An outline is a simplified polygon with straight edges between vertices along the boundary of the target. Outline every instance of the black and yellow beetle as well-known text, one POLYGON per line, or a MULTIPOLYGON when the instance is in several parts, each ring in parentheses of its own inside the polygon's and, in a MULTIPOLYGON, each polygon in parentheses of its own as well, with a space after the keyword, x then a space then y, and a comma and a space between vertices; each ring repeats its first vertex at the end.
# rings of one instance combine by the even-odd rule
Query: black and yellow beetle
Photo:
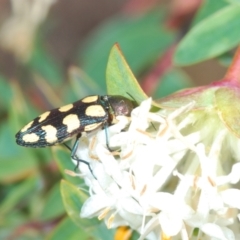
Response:
MULTIPOLYGON (((90 170, 91 170, 88 162, 77 158, 76 153, 81 133, 86 132, 90 132, 98 128, 104 128, 106 132, 108 126, 114 124, 116 116, 129 116, 134 106, 133 102, 123 96, 113 95, 115 96, 107 95, 102 96, 94 95, 92 96, 88 96, 80 100, 68 105, 48 111, 42 114, 29 123, 16 134, 16 143, 22 146, 38 148, 55 145, 66 141, 76 136, 76 140, 72 149, 71 149, 66 145, 71 151, 71 157, 78 162, 82 162, 88 165, 90 170)), ((106 136, 106 144, 109 149, 108 139, 106 136)))

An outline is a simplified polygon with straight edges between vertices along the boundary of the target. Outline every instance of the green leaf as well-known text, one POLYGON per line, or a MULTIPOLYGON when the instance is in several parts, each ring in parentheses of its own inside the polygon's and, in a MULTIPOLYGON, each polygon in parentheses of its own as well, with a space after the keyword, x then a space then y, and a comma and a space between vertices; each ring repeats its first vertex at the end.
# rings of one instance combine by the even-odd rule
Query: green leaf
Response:
POLYGON ((84 240, 88 240, 92 239, 90 234, 75 225, 72 221, 72 220, 67 217, 60 223, 48 237, 47 240, 74 240, 79 239, 84 240))
POLYGON ((138 240, 140 238, 140 234, 136 231, 134 231, 133 230, 132 235, 130 239, 131 240, 138 240))
POLYGON ((199 23, 188 33, 180 43, 176 51, 174 58, 175 63, 179 65, 187 65, 195 63, 215 57, 229 50, 239 44, 240 40, 240 33, 239 29, 240 23, 240 6, 235 5, 231 5, 222 9, 199 23))
MULTIPOLYGON (((2 158, 3 159, 8 158, 13 158, 18 156, 22 149, 20 148, 19 147, 15 141, 15 134, 16 134, 11 126, 11 124, 10 126, 6 120, 6 122, 2 121, 0 127, 0 147, 1 157, 0 162, 2 158), (9 147, 10 146, 12 147, 9 147)), ((17 161, 17 158, 16 159, 17 161)))
POLYGON ((28 66, 33 72, 38 74, 44 78, 48 80, 49 84, 53 86, 58 86, 62 83, 63 75, 60 66, 57 65, 55 59, 49 54, 50 52, 46 50, 43 46, 42 41, 43 41, 40 36, 37 37, 39 38, 36 42, 32 56, 28 63, 28 66))
POLYGON ((1 154, 0 161, 0 182, 4 183, 5 182, 12 182, 23 178, 31 173, 35 172, 38 165, 32 149, 29 149, 18 146, 15 141, 15 137, 16 131, 14 127, 14 122, 17 117, 12 114, 13 112, 11 108, 8 113, 10 118, 6 121, 1 123, 0 128, 0 150, 1 154))
POLYGON ((240 0, 225 0, 228 2, 234 4, 240 4, 240 0))
POLYGON ((1 111, 4 108, 6 108, 11 104, 13 103, 11 101, 13 97, 13 92, 11 86, 7 80, 8 79, 2 78, 4 77, 0 76, 0 88, 1 92, 0 97, 0 101, 1 111))
POLYGON ((208 17, 214 13, 227 6, 228 6, 228 2, 227 4, 226 0, 205 0, 198 11, 193 21, 192 26, 196 25, 198 23, 208 17))
POLYGON ((115 230, 113 229, 107 229, 104 222, 100 222, 95 218, 90 219, 86 219, 80 218, 80 211, 83 204, 86 200, 88 197, 83 191, 72 184, 64 180, 62 180, 61 185, 61 192, 64 204, 65 207, 69 216, 75 224, 86 231, 97 239, 112 240, 114 235, 115 230))
MULTIPOLYGON (((24 224, 30 220, 26 218, 29 216, 23 214, 19 211, 10 211, 9 214, 3 215, 1 213, 0 218, 0 230, 1 228, 0 235, 0 239, 9 239, 10 237, 16 229, 24 224)), ((19 235, 18 240, 20 240, 20 236, 19 235)), ((22 237, 21 239, 23 239, 22 237)))
POLYGON ((104 92, 103 89, 101 89, 97 82, 96 82, 87 75, 84 71, 77 67, 70 67, 69 70, 69 77, 70 87, 71 85, 70 92, 72 96, 73 91, 78 98, 79 98, 79 95, 82 98, 88 95, 95 95, 96 93, 101 94, 105 93, 104 92))
POLYGON ((27 157, 27 155, 20 155, 14 159, 5 158, 5 159, 0 158, 0 182, 2 183, 6 183, 13 182, 17 180, 22 179, 31 174, 35 172, 36 172, 37 167, 37 163, 35 159, 30 157, 27 157))
POLYGON ((154 93, 154 98, 157 98, 164 97, 175 92, 184 88, 190 87, 194 85, 193 84, 187 75, 182 71, 180 69, 174 68, 167 72, 161 79, 154 93))
POLYGON ((36 178, 30 178, 17 185, 13 186, 6 197, 1 203, 0 208, 0 213, 1 217, 2 217, 8 213, 18 204, 26 198, 26 197, 34 192, 36 188, 38 183, 36 178))
POLYGON ((133 74, 125 59, 122 54, 121 50, 117 44, 115 44, 111 50, 107 66, 106 78, 107 84, 107 88, 108 94, 113 95, 121 95, 126 97, 129 98, 129 94, 133 97, 136 102, 139 103, 147 98, 146 94, 144 93, 133 74))
POLYGON ((48 194, 45 199, 45 203, 40 217, 42 221, 47 221, 53 219, 62 215, 65 213, 65 209, 62 200, 60 190, 60 184, 58 183, 59 184, 55 184, 52 189, 48 192, 48 194))
MULTIPOLYGON (((54 146, 52 148, 54 159, 56 160, 58 167, 60 170, 65 179, 66 179, 72 183, 77 184, 83 184, 83 180, 81 178, 77 177, 73 177, 66 174, 65 170, 67 170, 74 171, 75 167, 71 159, 71 155, 70 151, 65 148, 63 147, 65 146, 54 146)), ((83 164, 85 163, 81 163, 79 164, 83 164)))
POLYGON ((56 108, 56 106, 61 106, 62 104, 62 98, 59 91, 56 91, 56 87, 55 89, 52 84, 49 84, 49 81, 48 81, 42 77, 38 74, 34 74, 33 77, 35 84, 36 85, 38 89, 46 99, 47 103, 48 101, 52 106, 52 108, 56 108))
POLYGON ((87 229, 90 231, 94 226, 98 226, 99 225, 99 221, 95 219, 86 219, 80 218, 80 211, 83 204, 86 200, 88 196, 80 189, 75 186, 72 184, 62 179, 61 184, 61 194, 63 199, 64 205, 70 218, 72 219, 75 224, 82 228, 86 230, 87 229))
POLYGON ((131 67, 136 75, 138 76, 143 72, 160 56, 164 53, 168 46, 172 44, 174 40, 174 34, 166 29, 164 25, 164 8, 160 13, 159 9, 156 11, 152 11, 146 14, 135 16, 119 15, 107 22, 95 31, 86 42, 87 43, 84 47, 79 58, 81 58, 80 62, 83 69, 93 79, 100 85, 102 89, 106 89, 105 80, 105 72, 109 51, 110 48, 117 42, 121 47, 131 67))
POLYGON ((218 57, 218 60, 220 64, 226 67, 228 67, 231 63, 233 59, 233 57, 231 53, 232 52, 227 52, 223 54, 218 57))

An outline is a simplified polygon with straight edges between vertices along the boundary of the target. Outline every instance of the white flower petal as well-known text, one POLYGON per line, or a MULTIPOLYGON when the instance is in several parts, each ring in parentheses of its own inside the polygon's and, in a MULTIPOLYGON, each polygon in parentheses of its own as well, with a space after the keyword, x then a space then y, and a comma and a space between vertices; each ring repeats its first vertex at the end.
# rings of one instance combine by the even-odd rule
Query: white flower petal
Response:
POLYGON ((240 209, 240 190, 238 189, 229 189, 222 191, 220 194, 225 204, 226 204, 233 208, 237 208, 240 209))
POLYGON ((130 197, 126 197, 124 198, 119 201, 119 205, 121 205, 121 209, 123 209, 130 213, 134 214, 143 215, 143 210, 141 206, 140 206, 138 202, 130 197))
POLYGON ((233 240, 235 239, 234 235, 230 229, 223 227, 221 227, 215 224, 211 223, 205 223, 201 228, 202 231, 208 235, 213 238, 216 238, 220 240, 233 240))
POLYGON ((226 227, 222 227, 222 229, 224 233, 224 234, 228 240, 235 240, 235 236, 234 232, 230 229, 226 227))
POLYGON ((122 226, 127 226, 129 225, 128 221, 127 221, 118 214, 115 214, 113 218, 111 220, 111 225, 109 226, 109 220, 112 216, 112 212, 110 212, 110 213, 106 215, 105 220, 105 222, 108 227, 112 228, 116 228, 122 226))
POLYGON ((95 191, 96 191, 95 188, 99 188, 100 185, 102 191, 101 192, 110 187, 111 186, 116 189, 120 189, 119 188, 115 182, 113 181, 112 177, 108 175, 105 171, 103 164, 98 164, 98 166, 93 169, 95 177, 96 177, 97 182, 93 181, 92 184, 94 188, 92 189, 95 191))
POLYGON ((143 230, 140 231, 141 235, 139 239, 137 240, 143 240, 147 238, 148 234, 152 231, 157 229, 159 233, 159 236, 154 236, 153 234, 153 238, 150 238, 154 240, 159 240, 160 236, 160 231, 159 220, 157 216, 155 216, 150 219, 150 220, 146 225, 143 230), (155 237, 157 238, 154 238, 155 237))
POLYGON ((173 236, 177 235, 180 231, 182 227, 182 219, 177 216, 177 214, 168 214, 164 212, 161 212, 159 215, 159 222, 163 231, 165 235, 169 236, 173 236))
POLYGON ((149 198, 149 204, 150 206, 165 212, 167 212, 182 218, 190 218, 193 214, 194 213, 193 209, 186 204, 183 200, 169 193, 163 192, 159 192, 153 195, 152 196, 150 200, 149 198))
POLYGON ((122 174, 119 168, 119 165, 113 156, 103 145, 99 144, 96 147, 96 152, 98 156, 101 160, 106 174, 107 174, 116 180, 116 182, 117 182, 121 181, 122 177, 122 174))
POLYGON ((119 209, 118 213, 122 218, 126 220, 127 224, 128 225, 129 225, 134 229, 136 229, 140 227, 142 223, 142 215, 139 215, 133 214, 130 212, 126 211, 122 209, 119 209))
POLYGON ((81 211, 80 216, 84 218, 84 217, 89 218, 95 216, 99 213, 99 211, 103 210, 103 209, 108 207, 114 205, 114 199, 108 197, 104 195, 94 195, 96 196, 92 196, 86 200, 86 201, 83 205, 81 211))
POLYGON ((231 173, 229 174, 230 180, 230 182, 233 184, 237 184, 235 183, 239 182, 240 178, 240 173, 239 175, 240 171, 240 163, 237 163, 233 165, 231 173))
POLYGON ((129 130, 130 132, 135 129, 140 129, 145 130, 149 125, 147 117, 149 111, 151 107, 151 102, 152 102, 151 98, 149 98, 141 103, 140 106, 134 109, 131 114, 132 119, 131 124, 129 128, 129 130))
POLYGON ((160 210, 168 210, 166 211, 172 210, 172 207, 174 207, 174 199, 172 194, 164 192, 158 192, 150 199, 149 200, 149 205, 160 210))
POLYGON ((196 213, 194 214, 193 214, 189 217, 191 218, 188 218, 184 219, 188 226, 195 228, 200 228, 206 220, 204 216, 202 214, 196 213))

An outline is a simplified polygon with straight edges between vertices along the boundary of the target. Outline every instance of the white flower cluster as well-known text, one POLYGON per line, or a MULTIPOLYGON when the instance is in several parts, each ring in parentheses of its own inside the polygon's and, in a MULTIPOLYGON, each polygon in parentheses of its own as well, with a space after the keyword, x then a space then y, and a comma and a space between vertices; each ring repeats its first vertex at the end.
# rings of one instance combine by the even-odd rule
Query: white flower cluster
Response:
MULTIPOLYGON (((193 108, 194 102, 170 112, 162 111, 155 113, 150 112, 151 104, 151 98, 132 111, 131 121, 125 117, 118 117, 119 122, 108 128, 108 135, 111 148, 117 149, 111 153, 106 146, 106 136, 104 130, 87 138, 82 138, 77 154, 79 158, 89 161, 94 174, 93 176, 86 165, 80 164, 80 170, 85 181, 89 188, 90 196, 81 209, 81 217, 86 218, 97 217, 104 220, 108 228, 114 228, 120 226, 129 226, 140 233, 140 240, 179 239, 218 239, 225 240, 240 239, 239 215, 240 203, 240 190, 232 185, 238 183, 240 176, 240 163, 233 164, 221 156, 224 141, 229 133, 224 127, 215 135, 212 143, 206 146, 201 130, 189 131, 193 124, 193 117, 189 110, 193 108), (223 170, 229 169, 228 174, 223 170)), ((206 126, 210 132, 213 126, 206 126)))

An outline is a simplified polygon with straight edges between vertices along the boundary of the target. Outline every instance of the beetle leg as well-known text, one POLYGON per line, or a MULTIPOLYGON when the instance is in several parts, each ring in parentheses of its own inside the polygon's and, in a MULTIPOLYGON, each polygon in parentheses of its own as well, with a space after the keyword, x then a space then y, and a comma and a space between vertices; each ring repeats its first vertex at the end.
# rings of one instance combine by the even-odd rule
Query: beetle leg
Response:
POLYGON ((78 169, 79 165, 80 161, 81 162, 87 165, 91 173, 94 177, 95 179, 96 177, 94 175, 90 165, 89 162, 78 158, 76 155, 76 152, 79 144, 79 140, 81 136, 81 134, 79 134, 78 136, 77 134, 76 140, 72 148, 72 149, 65 143, 63 143, 65 147, 66 146, 71 152, 71 158, 76 161, 77 161, 77 164, 74 170, 76 171, 78 169))
POLYGON ((90 163, 84 160, 80 159, 76 156, 76 152, 79 144, 79 137, 77 137, 75 142, 71 150, 71 158, 77 161, 77 165, 76 165, 75 170, 75 172, 78 167, 79 167, 79 163, 82 162, 86 164, 87 166, 88 164, 88 166, 91 172, 91 170, 89 164, 90 163))
POLYGON ((106 121, 103 126, 104 128, 106 140, 106 145, 109 151, 111 152, 114 151, 110 148, 109 141, 109 135, 108 128, 108 124, 106 121))

